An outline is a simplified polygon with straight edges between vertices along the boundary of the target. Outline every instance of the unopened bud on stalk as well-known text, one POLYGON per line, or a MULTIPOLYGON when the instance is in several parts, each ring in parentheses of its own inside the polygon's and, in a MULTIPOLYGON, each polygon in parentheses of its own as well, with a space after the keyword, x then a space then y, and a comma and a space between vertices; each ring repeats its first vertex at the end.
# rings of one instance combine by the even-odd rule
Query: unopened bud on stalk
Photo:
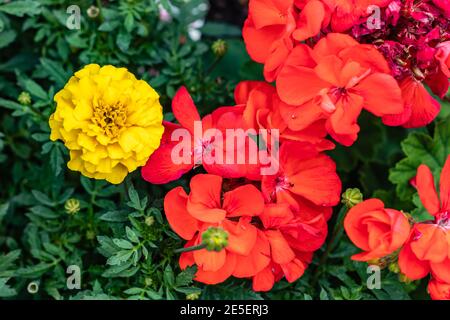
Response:
POLYGON ((399 273, 400 271, 400 270, 399 266, 397 262, 392 262, 394 263, 389 264, 388 268, 391 272, 395 273, 399 273))
POLYGON ((74 215, 80 211, 80 203, 78 199, 77 199, 71 198, 73 199, 68 199, 65 203, 64 207, 67 214, 74 215))
POLYGON ((225 248, 228 244, 228 234, 224 229, 217 227, 209 227, 202 235, 202 244, 205 245, 206 250, 211 251, 216 251, 218 252, 225 248))
POLYGON ((155 220, 153 216, 149 216, 145 218, 145 223, 147 226, 151 226, 153 225, 155 220))
POLYGON ((29 93, 25 91, 21 92, 17 99, 20 104, 25 105, 30 105, 31 103, 31 97, 29 93))
POLYGON ((153 282, 152 278, 148 277, 146 277, 144 281, 145 281, 145 285, 147 286, 151 286, 153 283, 153 282))
POLYGON ((342 195, 342 200, 341 202, 347 206, 349 208, 350 208, 363 201, 363 195, 361 192, 358 188, 348 188, 342 195))
POLYGON ((227 42, 221 39, 218 39, 213 43, 211 48, 215 56, 220 57, 224 56, 226 54, 228 47, 227 42))

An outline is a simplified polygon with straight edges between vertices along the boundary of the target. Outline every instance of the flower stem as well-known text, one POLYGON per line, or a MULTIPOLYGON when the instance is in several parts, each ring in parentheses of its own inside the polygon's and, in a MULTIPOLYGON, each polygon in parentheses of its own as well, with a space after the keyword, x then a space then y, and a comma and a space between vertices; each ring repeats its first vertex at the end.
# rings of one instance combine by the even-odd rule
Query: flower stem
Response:
POLYGON ((329 255, 333 250, 341 237, 343 232, 343 220, 349 208, 345 204, 340 210, 338 214, 334 230, 330 239, 327 244, 325 251, 321 257, 318 265, 314 273, 311 283, 311 287, 315 287, 317 283, 323 267, 326 263, 328 259, 329 255))
POLYGON ((178 253, 189 252, 204 249, 206 246, 206 244, 202 244, 204 243, 198 245, 185 248, 182 248, 174 250, 175 253, 178 253))

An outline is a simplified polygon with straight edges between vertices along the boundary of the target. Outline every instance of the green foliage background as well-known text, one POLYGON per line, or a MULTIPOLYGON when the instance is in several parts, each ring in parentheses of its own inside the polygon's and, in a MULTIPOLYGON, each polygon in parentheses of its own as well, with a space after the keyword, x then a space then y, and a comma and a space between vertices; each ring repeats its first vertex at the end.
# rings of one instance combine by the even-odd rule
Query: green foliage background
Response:
MULTIPOLYGON (((54 110, 53 96, 76 70, 89 63, 108 64, 125 67, 148 82, 159 92, 167 120, 173 119, 170 109, 170 100, 179 86, 187 86, 203 115, 222 105, 232 105, 234 85, 241 80, 262 79, 261 66, 250 61, 241 38, 240 27, 209 20, 202 28, 202 41, 193 41, 188 37, 193 22, 206 16, 206 0, 147 0, 86 1, 30 0, 0 1, 0 298, 13 299, 303 299, 426 299, 426 280, 408 284, 401 282, 396 274, 383 269, 381 290, 368 290, 366 284, 367 264, 350 261, 349 256, 358 251, 343 234, 341 222, 344 211, 338 208, 330 224, 329 238, 304 276, 292 285, 282 279, 270 293, 253 293, 250 281, 232 279, 218 286, 205 286, 191 281, 196 269, 180 271, 175 250, 184 244, 169 228, 162 211, 162 200, 165 193, 176 185, 187 185, 189 177, 164 186, 153 186, 141 180, 139 172, 132 173, 123 184, 116 186, 88 179, 66 169, 68 155, 62 143, 49 141, 48 117, 54 110), (82 272, 82 289, 68 290, 66 268, 71 265, 79 265, 82 272), (70 30, 66 27, 67 7, 74 4, 81 8, 81 30, 70 30), (226 39, 228 52, 220 59, 213 54, 211 45, 217 38, 226 39), (169 22, 160 22, 158 4, 170 11, 175 5, 180 13, 169 22), (75 214, 66 213, 65 204, 68 199, 80 200, 80 211, 75 214), (93 4, 101 9, 98 17, 88 17, 87 10, 93 4), (20 103, 17 96, 24 91, 31 95, 31 103, 20 103)), ((350 148, 339 147, 330 153, 337 163, 344 187, 360 187, 366 198, 376 196, 384 200, 388 206, 410 212, 419 220, 427 218, 409 182, 420 163, 427 163, 437 175, 450 151, 450 123, 447 119, 450 107, 447 101, 437 122, 418 130, 384 127, 378 119, 364 113, 360 121, 362 131, 356 144, 350 148)))

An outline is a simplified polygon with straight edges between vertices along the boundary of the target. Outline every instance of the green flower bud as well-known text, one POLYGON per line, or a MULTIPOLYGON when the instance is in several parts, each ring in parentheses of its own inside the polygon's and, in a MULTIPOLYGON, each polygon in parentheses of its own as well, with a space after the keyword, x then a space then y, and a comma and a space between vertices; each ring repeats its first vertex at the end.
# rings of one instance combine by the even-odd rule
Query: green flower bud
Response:
POLYGON ((202 235, 202 244, 205 245, 206 250, 211 251, 215 251, 219 252, 220 251, 228 245, 228 234, 224 229, 217 227, 209 227, 202 235))
POLYGON ((155 220, 153 216, 149 216, 145 218, 145 224, 148 226, 152 226, 154 224, 155 220))
POLYGON ((91 5, 87 10, 87 14, 90 18, 94 18, 98 17, 99 13, 100 13, 100 9, 97 7, 93 5, 91 5))
POLYGON ((67 214, 74 215, 80 211, 80 204, 79 200, 73 198, 66 201, 64 207, 67 214))
POLYGON ((95 239, 96 235, 94 231, 92 230, 88 230, 86 233, 86 237, 88 240, 92 240, 95 239))
POLYGON ((192 293, 187 295, 186 294, 186 299, 189 300, 198 300, 200 296, 200 293, 192 293))
POLYGON ((341 202, 349 208, 350 208, 363 201, 363 195, 359 189, 357 188, 348 188, 342 195, 342 200, 341 202))
POLYGON ((21 92, 17 99, 20 104, 25 105, 30 105, 31 103, 31 97, 29 93, 25 91, 21 92))
POLYGON ((33 281, 34 282, 30 282, 27 287, 27 291, 31 294, 36 294, 39 290, 39 282, 33 281))
POLYGON ((153 282, 152 278, 146 277, 144 281, 146 286, 147 286, 147 287, 152 285, 153 283, 153 282))
POLYGON ((218 39, 213 43, 211 48, 212 48, 213 53, 218 57, 221 57, 225 55, 227 51, 228 47, 227 42, 221 39, 218 39))
POLYGON ((388 268, 391 272, 396 273, 396 274, 400 272, 400 270, 399 266, 397 262, 393 262, 389 264, 388 268))

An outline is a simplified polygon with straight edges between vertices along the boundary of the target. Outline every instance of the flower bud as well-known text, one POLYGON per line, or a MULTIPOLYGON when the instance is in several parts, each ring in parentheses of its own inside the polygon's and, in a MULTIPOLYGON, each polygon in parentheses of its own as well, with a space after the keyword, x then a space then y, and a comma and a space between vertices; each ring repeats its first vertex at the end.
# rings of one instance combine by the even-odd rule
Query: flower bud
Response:
POLYGON ((211 251, 215 251, 219 252, 220 251, 228 245, 228 234, 224 229, 217 227, 209 227, 202 235, 202 242, 205 246, 206 250, 211 251))
POLYGON ((147 287, 152 285, 153 283, 153 282, 152 278, 148 277, 146 277, 144 281, 146 286, 147 286, 147 287))
POLYGON ((80 211, 80 203, 78 199, 75 199, 73 198, 66 201, 64 207, 67 214, 74 215, 80 211))
POLYGON ((28 284, 27 289, 28 293, 32 294, 36 294, 39 290, 39 282, 33 281, 28 284))
POLYGON ((97 7, 93 5, 91 5, 87 10, 87 14, 90 18, 94 18, 98 17, 99 13, 100 13, 100 9, 97 7))
POLYGON ((186 295, 186 300, 198 300, 200 296, 200 293, 193 293, 186 295))
POLYGON ((394 262, 389 264, 388 268, 391 272, 396 273, 396 274, 400 272, 400 270, 399 266, 397 262, 394 262))
POLYGON ((228 47, 227 42, 221 39, 217 39, 212 45, 212 50, 215 56, 220 57, 224 56, 227 51, 228 47))
POLYGON ((348 188, 342 195, 342 200, 341 202, 349 208, 350 208, 363 201, 363 195, 359 189, 357 188, 348 188))
POLYGON ((86 233, 86 239, 91 240, 95 239, 96 235, 94 231, 90 230, 89 229, 86 233))
POLYGON ((149 216, 145 218, 145 224, 148 226, 152 226, 154 224, 155 220, 153 216, 149 216))
POLYGON ((31 103, 31 97, 29 93, 25 91, 21 92, 17 99, 20 104, 25 105, 30 105, 31 103))

